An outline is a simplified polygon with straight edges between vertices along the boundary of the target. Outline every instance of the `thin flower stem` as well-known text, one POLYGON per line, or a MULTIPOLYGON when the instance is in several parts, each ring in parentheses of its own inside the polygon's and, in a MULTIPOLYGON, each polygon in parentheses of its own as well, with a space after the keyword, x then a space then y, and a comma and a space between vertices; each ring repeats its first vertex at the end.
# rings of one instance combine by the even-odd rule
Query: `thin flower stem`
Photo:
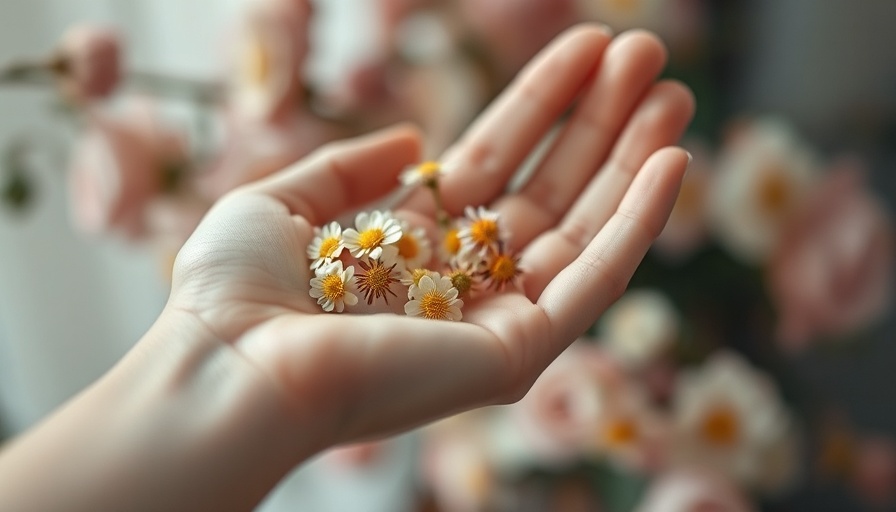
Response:
POLYGON ((52 67, 49 63, 41 61, 27 61, 26 60, 11 63, 0 69, 0 85, 46 86, 49 86, 55 83, 55 79, 52 67))
POLYGON ((440 227, 444 230, 450 229, 451 224, 451 220, 450 216, 444 207, 444 204, 440 192, 439 186, 437 181, 427 184, 427 186, 432 193, 436 208, 436 218, 440 227))
POLYGON ((207 82, 157 73, 141 71, 130 71, 126 77, 126 82, 131 88, 162 97, 181 97, 194 100, 200 103, 213 104, 221 101, 224 95, 224 88, 221 84, 213 82, 207 82))
MULTIPOLYGON (((164 97, 185 98, 202 104, 214 104, 220 102, 224 95, 224 88, 220 83, 202 81, 145 71, 129 71, 124 78, 126 87, 155 96, 164 97)), ((0 69, 0 85, 14 85, 44 87, 55 87, 59 75, 65 73, 65 62, 58 59, 47 61, 31 61, 25 60, 11 63, 0 69)))

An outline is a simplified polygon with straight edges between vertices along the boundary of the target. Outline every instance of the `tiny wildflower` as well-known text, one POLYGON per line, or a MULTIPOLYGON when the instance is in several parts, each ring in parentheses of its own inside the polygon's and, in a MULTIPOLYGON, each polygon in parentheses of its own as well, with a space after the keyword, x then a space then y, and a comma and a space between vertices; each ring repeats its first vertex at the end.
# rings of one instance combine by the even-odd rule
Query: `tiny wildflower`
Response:
POLYGON ((315 237, 307 250, 308 257, 312 260, 311 267, 312 270, 316 269, 321 266, 330 263, 339 256, 344 248, 344 243, 342 235, 342 227, 336 222, 332 222, 322 228, 314 228, 315 237))
POLYGON ((459 254, 461 247, 461 242, 458 236, 459 228, 453 227, 444 231, 440 246, 440 254, 443 262, 449 262, 455 259, 459 254))
POLYGON ((437 186, 439 179, 445 172, 444 168, 438 161, 426 161, 414 166, 410 167, 403 172, 400 177, 401 182, 405 185, 414 185, 421 184, 431 188, 437 186))
POLYGON ((520 257, 504 250, 500 250, 491 254, 487 260, 485 269, 482 273, 490 288, 501 291, 506 285, 515 282, 522 272, 519 266, 520 257))
POLYGON ((419 283, 405 306, 405 313, 410 316, 418 316, 429 319, 460 321, 462 317, 461 309, 464 303, 458 297, 458 291, 452 284, 450 279, 436 273, 431 277, 427 275, 421 277, 419 283))
POLYGON ((311 297, 317 299, 318 304, 327 312, 343 312, 345 304, 352 305, 356 304, 358 300, 356 296, 347 290, 348 285, 354 278, 354 267, 350 266, 344 270, 341 261, 337 260, 316 269, 316 276, 310 280, 311 288, 309 292, 311 297))
POLYGON ((429 276, 434 279, 438 277, 438 273, 424 268, 416 268, 412 270, 408 269, 403 272, 400 282, 409 288, 408 293, 408 298, 410 299, 415 289, 419 286, 420 280, 423 276, 429 276))
POLYGON ((359 291, 363 293, 368 305, 372 304, 373 300, 382 297, 388 305, 388 300, 387 293, 393 296, 397 296, 391 288, 392 285, 399 282, 395 269, 396 265, 394 262, 390 265, 384 263, 380 260, 372 260, 368 263, 359 260, 359 264, 366 273, 360 274, 356 277, 359 291))
POLYGON ((487 209, 481 206, 477 209, 468 206, 465 211, 468 218, 468 225, 459 231, 457 235, 461 246, 458 256, 463 257, 472 253, 476 253, 481 256, 485 255, 489 249, 497 250, 502 239, 498 213, 487 209))
POLYGON ((479 279, 473 265, 466 263, 460 263, 450 267, 446 274, 451 281, 454 287, 458 289, 459 295, 463 297, 476 290, 479 279))
POLYGON ((343 234, 345 247, 357 258, 361 258, 367 256, 373 259, 377 259, 382 255, 384 247, 398 242, 402 236, 402 232, 399 222, 388 212, 375 211, 371 212, 362 212, 357 215, 355 222, 355 229, 346 229, 343 234))
POLYGON ((402 230, 402 236, 393 247, 395 248, 395 257, 398 268, 402 270, 418 268, 428 263, 432 256, 432 249, 428 238, 424 229, 419 227, 412 229, 403 221, 400 225, 402 230))

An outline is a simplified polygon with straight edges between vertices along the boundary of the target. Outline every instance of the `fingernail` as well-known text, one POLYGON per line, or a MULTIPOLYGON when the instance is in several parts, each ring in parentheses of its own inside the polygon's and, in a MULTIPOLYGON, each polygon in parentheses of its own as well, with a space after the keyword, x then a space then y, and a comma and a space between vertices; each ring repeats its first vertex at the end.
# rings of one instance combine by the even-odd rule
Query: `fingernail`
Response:
POLYGON ((693 161, 693 157, 691 153, 688 151, 686 151, 687 156, 688 160, 688 167, 690 167, 690 165, 693 161))
POLYGON ((609 36, 611 39, 615 34, 615 30, 614 32, 613 28, 606 24, 602 23, 598 23, 597 25, 599 30, 603 32, 609 36))

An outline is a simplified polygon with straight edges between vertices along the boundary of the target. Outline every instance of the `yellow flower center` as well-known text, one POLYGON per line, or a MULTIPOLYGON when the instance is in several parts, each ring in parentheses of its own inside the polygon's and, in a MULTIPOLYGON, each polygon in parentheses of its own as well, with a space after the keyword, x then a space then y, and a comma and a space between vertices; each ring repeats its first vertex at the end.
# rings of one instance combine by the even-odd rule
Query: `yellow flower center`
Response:
POLYGON ((374 249, 380 246, 385 239, 385 235, 382 229, 378 228, 373 228, 361 232, 358 237, 358 244, 361 249, 368 250, 374 249))
POLYGON ((448 298, 440 292, 436 291, 431 291, 424 294, 420 301, 420 307, 423 317, 430 319, 446 319, 450 306, 448 298))
POLYGON ((736 412, 729 406, 719 405, 708 411, 703 418, 699 426, 700 432, 704 439, 715 445, 723 447, 730 447, 738 442, 740 426, 736 412))
POLYGON ((495 244, 498 242, 498 228, 496 220, 486 219, 479 219, 472 224, 470 229, 471 237, 478 246, 487 246, 495 244))
POLYGON ((319 258, 328 258, 332 257, 340 242, 340 239, 337 237, 328 237, 322 241, 320 246, 319 253, 319 258))
POLYGON ((458 229, 450 229, 445 235, 443 242, 443 247, 445 250, 445 252, 451 255, 455 255, 459 252, 461 245, 460 240, 458 236, 458 229))
POLYGON ((427 275, 428 273, 427 269, 422 268, 418 268, 411 271, 411 277, 414 284, 419 286, 420 281, 423 277, 427 275))
POLYGON ((248 80, 252 85, 259 86, 263 85, 268 81, 271 69, 270 62, 270 57, 264 45, 259 38, 255 37, 246 47, 244 61, 244 72, 248 80))
POLYGON ((382 296, 388 304, 387 293, 395 296, 395 293, 390 289, 390 285, 397 281, 392 274, 395 265, 387 267, 377 260, 368 266, 362 262, 360 264, 367 272, 357 276, 357 281, 359 290, 364 293, 368 304, 372 304, 373 299, 382 296))
POLYGON ((419 164, 417 171, 422 178, 427 181, 432 179, 436 177, 439 172, 440 168, 440 163, 433 161, 427 161, 419 164))
POLYGON ((473 282, 473 277, 468 272, 458 269, 449 273, 448 277, 449 277, 453 285, 458 291, 460 295, 464 295, 472 288, 473 282))
POLYGON ((792 193, 791 185, 784 175, 782 170, 771 169, 760 184, 758 192, 760 205, 765 211, 777 216, 785 213, 791 203, 792 193))
POLYGON ((639 433, 637 425, 630 419, 619 419, 608 424, 603 432, 604 439, 609 446, 614 447, 622 447, 630 445, 638 439, 639 433))
POLYGON ((398 252, 400 256, 406 259, 414 259, 419 253, 419 245, 415 237, 408 234, 404 234, 397 243, 398 252))
POLYGON ((492 281, 497 284, 503 284, 512 280, 518 273, 518 268, 515 259, 505 254, 499 254, 494 257, 489 266, 489 275, 492 281))
POLYGON ((321 288, 324 296, 329 299, 334 301, 344 296, 345 289, 344 288, 344 283, 340 275, 331 274, 323 277, 321 284, 321 288))

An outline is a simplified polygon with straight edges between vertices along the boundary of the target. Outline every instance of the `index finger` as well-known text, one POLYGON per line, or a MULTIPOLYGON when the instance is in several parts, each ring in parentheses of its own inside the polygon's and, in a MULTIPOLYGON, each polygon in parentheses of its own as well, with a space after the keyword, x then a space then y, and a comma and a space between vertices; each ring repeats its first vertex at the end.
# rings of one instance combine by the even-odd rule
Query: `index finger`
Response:
MULTIPOLYGON (((599 25, 583 25, 572 28, 556 39, 533 60, 445 154, 442 161, 451 170, 440 182, 445 205, 448 211, 455 214, 461 212, 465 206, 487 204, 503 192, 508 181, 538 143, 579 95, 599 65, 604 52, 612 37, 609 29, 599 25)), ((432 212, 430 198, 424 193, 417 193, 410 197, 404 207, 423 212, 432 212)))

